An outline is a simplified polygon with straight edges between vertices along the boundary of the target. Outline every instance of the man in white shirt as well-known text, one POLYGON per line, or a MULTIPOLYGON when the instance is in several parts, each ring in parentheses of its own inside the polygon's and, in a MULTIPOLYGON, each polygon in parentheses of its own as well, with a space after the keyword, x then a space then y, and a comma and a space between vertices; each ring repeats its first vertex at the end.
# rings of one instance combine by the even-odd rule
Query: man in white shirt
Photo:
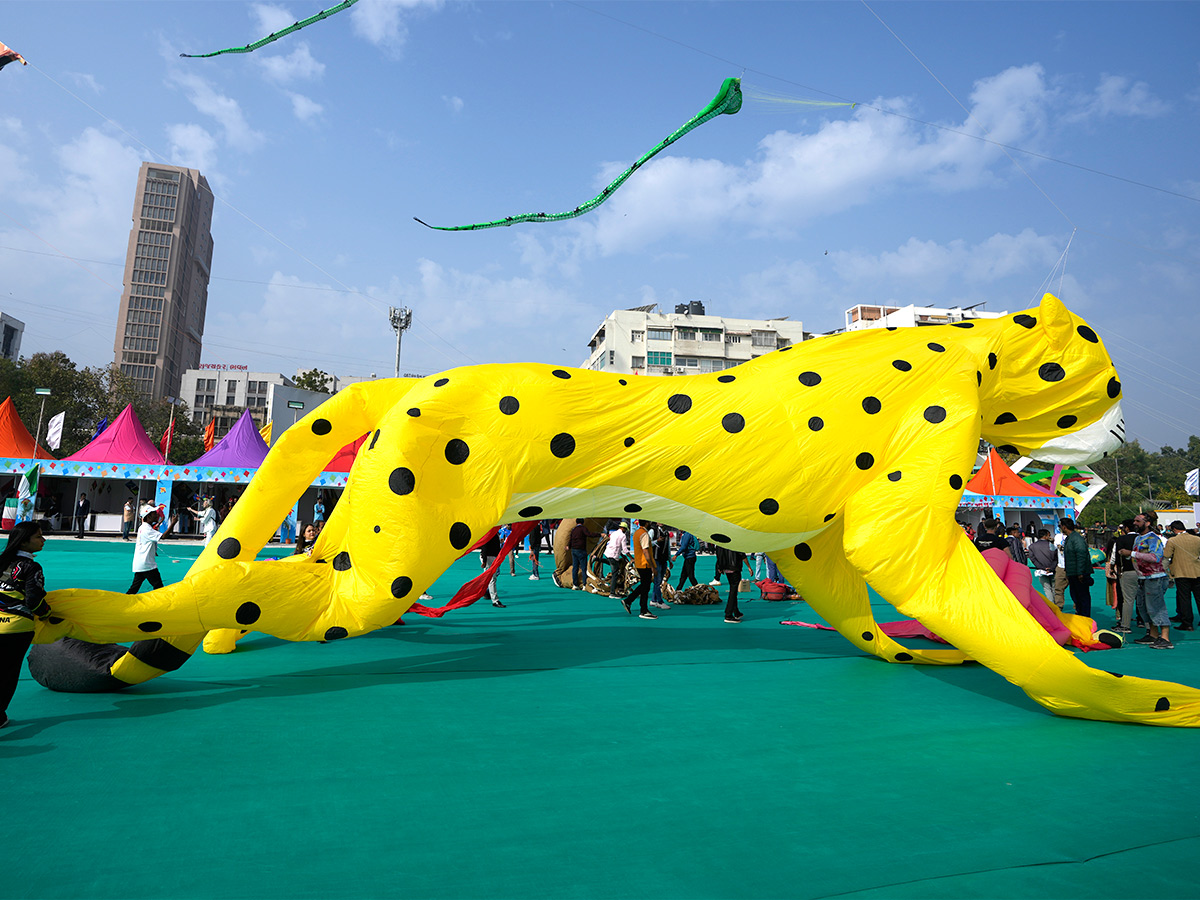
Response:
POLYGON ((154 589, 162 589, 163 583, 155 561, 158 543, 166 534, 170 534, 178 520, 178 516, 173 516, 165 533, 158 530, 163 517, 157 510, 152 510, 145 515, 137 534, 132 569, 134 576, 131 587, 125 593, 136 594, 144 581, 149 581, 154 589))
POLYGON ((622 521, 618 527, 613 529, 609 534, 603 558, 603 563, 611 568, 611 575, 609 583, 610 593, 623 593, 624 589, 623 579, 618 579, 618 574, 623 568, 625 556, 629 553, 628 533, 629 523, 622 521))

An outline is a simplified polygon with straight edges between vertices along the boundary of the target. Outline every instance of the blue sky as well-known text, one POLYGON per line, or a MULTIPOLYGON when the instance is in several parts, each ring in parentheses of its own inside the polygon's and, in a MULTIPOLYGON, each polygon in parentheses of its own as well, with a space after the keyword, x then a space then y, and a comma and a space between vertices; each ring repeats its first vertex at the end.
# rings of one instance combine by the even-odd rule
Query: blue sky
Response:
POLYGON ((218 195, 204 360, 290 374, 311 364, 341 374, 391 373, 395 359, 388 305, 413 308, 401 368, 426 374, 463 364, 529 360, 578 366, 594 329, 611 309, 701 298, 711 314, 792 317, 816 333, 836 328, 854 303, 965 305, 986 301, 991 311, 1026 309, 1050 287, 1101 333, 1123 378, 1128 429, 1147 446, 1184 446, 1200 429, 1197 283, 1200 272, 1200 5, 1189 3, 768 3, 440 2, 371 0, 251 54, 196 60, 177 56, 245 44, 331 3, 9 1, 0 16, 0 38, 31 62, 0 73, 0 308, 28 323, 23 352, 62 349, 82 365, 110 363, 137 166, 147 158, 201 168, 218 195), (458 233, 431 232, 411 219, 450 225, 573 207, 705 105, 727 76, 741 76, 750 99, 740 113, 704 124, 645 167, 595 213, 567 222, 458 233), (793 100, 857 100, 854 110, 753 99, 764 92, 793 100))

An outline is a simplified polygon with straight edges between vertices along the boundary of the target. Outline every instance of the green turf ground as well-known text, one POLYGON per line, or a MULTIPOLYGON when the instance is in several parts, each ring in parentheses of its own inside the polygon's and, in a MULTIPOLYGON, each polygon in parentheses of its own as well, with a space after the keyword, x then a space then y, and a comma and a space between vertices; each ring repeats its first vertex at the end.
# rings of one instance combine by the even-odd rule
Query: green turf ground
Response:
MULTIPOLYGON (((724 625, 719 606, 675 608, 653 623, 626 616, 616 601, 559 589, 501 572, 502 610, 482 603, 435 621, 406 615, 406 625, 335 644, 289 644, 257 634, 224 658, 198 654, 180 671, 116 695, 58 695, 24 679, 8 712, 15 723, 0 734, 6 852, 0 883, 3 898, 427 898, 1194 897, 1200 894, 1192 862, 1200 846, 1200 732, 1057 719, 983 667, 928 668, 889 665, 858 652, 834 633, 778 625, 781 618, 815 619, 804 604, 748 602, 743 625, 724 625)), ((52 586, 127 587, 129 544, 52 539, 41 558, 52 586)), ((1200 641, 1188 634, 1169 652, 1131 646, 1086 657, 1091 665, 1200 685, 1200 641)), ((197 550, 169 544, 160 556, 167 580, 180 578, 197 550)), ((479 569, 468 557, 432 588, 440 603, 479 569)), ((711 578, 711 556, 697 567, 711 578)), ((880 621, 897 618, 880 603, 880 621)))

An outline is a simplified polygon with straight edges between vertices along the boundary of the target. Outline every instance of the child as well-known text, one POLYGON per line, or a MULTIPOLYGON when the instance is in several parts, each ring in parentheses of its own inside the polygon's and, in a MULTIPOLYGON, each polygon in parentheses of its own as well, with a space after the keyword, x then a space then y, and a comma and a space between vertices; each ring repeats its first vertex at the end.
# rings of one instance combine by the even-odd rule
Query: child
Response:
POLYGON ((7 706, 16 689, 23 661, 33 639, 36 617, 43 618, 49 615, 50 609, 46 596, 43 570, 33 557, 45 544, 40 522, 23 522, 14 526, 4 549, 0 553, 0 729, 8 724, 7 706))

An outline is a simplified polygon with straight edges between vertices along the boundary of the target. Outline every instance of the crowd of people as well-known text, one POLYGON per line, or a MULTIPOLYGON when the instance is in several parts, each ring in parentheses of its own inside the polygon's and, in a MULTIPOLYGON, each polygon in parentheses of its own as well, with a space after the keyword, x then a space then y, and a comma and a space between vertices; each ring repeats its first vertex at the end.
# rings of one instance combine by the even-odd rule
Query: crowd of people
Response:
MULTIPOLYGON (((1105 544, 1103 568, 1107 605, 1113 609, 1114 621, 1109 630, 1122 634, 1131 634, 1135 626, 1146 631, 1132 642, 1156 649, 1175 649, 1169 635, 1172 627, 1180 631, 1195 631, 1194 607, 1200 607, 1200 538, 1195 529, 1187 529, 1182 521, 1175 520, 1164 530, 1159 528, 1156 512, 1150 510, 1122 522, 1105 544), (1173 582, 1175 589, 1175 616, 1167 612, 1167 591, 1173 582)), ((1061 518, 1058 533, 1052 536, 1048 529, 1038 529, 1036 537, 1024 534, 1018 526, 1005 527, 1000 519, 984 518, 977 531, 966 525, 962 526, 979 550, 1001 549, 1018 563, 1031 565, 1046 597, 1063 610, 1068 596, 1076 614, 1093 619, 1091 597, 1095 568, 1087 540, 1072 518, 1061 518)))

